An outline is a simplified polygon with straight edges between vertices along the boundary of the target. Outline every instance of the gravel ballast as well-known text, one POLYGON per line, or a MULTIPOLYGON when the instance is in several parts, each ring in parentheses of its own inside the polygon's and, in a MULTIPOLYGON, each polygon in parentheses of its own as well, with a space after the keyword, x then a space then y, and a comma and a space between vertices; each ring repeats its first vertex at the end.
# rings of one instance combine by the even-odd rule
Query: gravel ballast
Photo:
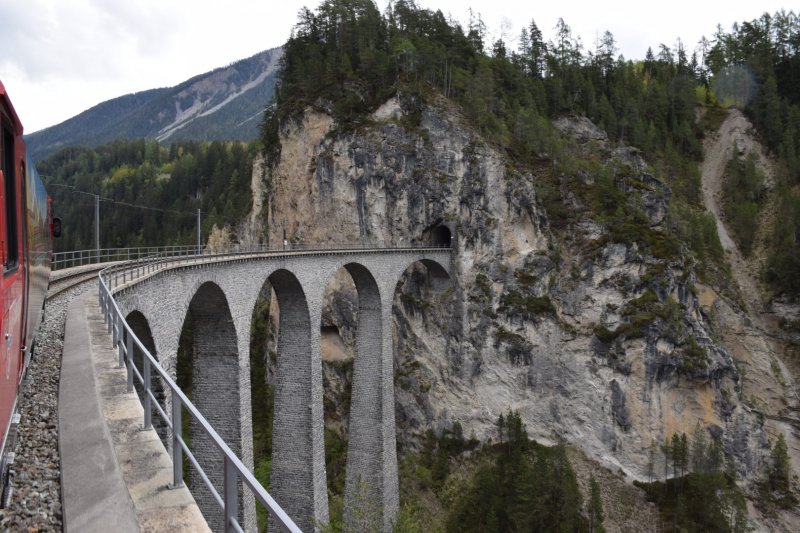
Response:
POLYGON ((44 318, 26 376, 21 387, 18 410, 21 416, 15 451, 13 490, 10 508, 0 510, 0 530, 5 531, 41 532, 62 530, 62 515, 60 469, 60 459, 58 449, 58 394, 66 312, 71 299, 76 296, 96 287, 96 283, 85 282, 46 301, 44 318))

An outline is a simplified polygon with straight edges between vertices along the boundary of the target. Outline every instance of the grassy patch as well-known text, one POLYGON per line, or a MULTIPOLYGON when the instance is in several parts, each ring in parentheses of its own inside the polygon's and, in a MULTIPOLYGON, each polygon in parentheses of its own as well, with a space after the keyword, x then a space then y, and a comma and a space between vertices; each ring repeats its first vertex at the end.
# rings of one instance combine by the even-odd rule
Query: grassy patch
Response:
POLYGON ((699 345, 695 339, 694 335, 690 335, 683 349, 683 366, 689 370, 703 370, 707 368, 709 363, 708 353, 704 347, 699 345))
POLYGON ((408 310, 417 311, 424 311, 430 308, 432 304, 429 301, 423 300, 412 294, 406 292, 400 293, 400 300, 408 310))
POLYGON ((515 333, 509 331, 501 326, 497 326, 495 333, 495 347, 504 346, 511 362, 514 364, 531 364, 531 345, 525 338, 515 333))
POLYGON ((470 291, 469 300, 475 303, 487 304, 491 302, 492 296, 492 291, 491 282, 487 276, 482 273, 477 273, 473 287, 474 290, 470 291))
POLYGON ((525 294, 519 291, 511 289, 505 292, 501 297, 498 311, 512 317, 519 317, 525 319, 533 319, 541 315, 548 315, 555 316, 556 310, 551 300, 547 296, 541 297, 525 294))
MULTIPOLYGON (((685 336, 685 329, 682 322, 683 312, 680 304, 670 295, 662 302, 654 291, 647 289, 640 296, 629 301, 622 307, 621 314, 625 321, 613 330, 601 325, 596 325, 593 330, 596 337, 604 343, 610 343, 615 341, 619 338, 629 339, 645 337, 651 325, 659 324, 663 336, 677 343, 685 336)), ((684 343, 684 360, 687 364, 687 368, 697 368, 703 365, 707 358, 704 348, 700 347, 691 335, 684 343)))
MULTIPOLYGON (((254 474, 257 479, 265 489, 269 490, 271 467, 271 458, 262 458, 256 465, 254 474)), ((259 531, 266 531, 267 529, 269 516, 266 508, 257 500, 256 505, 257 523, 259 531)))
POLYGON ((717 106, 708 106, 702 120, 701 118, 700 124, 703 130, 709 132, 716 132, 722 125, 722 124, 728 115, 728 111, 724 108, 717 106))

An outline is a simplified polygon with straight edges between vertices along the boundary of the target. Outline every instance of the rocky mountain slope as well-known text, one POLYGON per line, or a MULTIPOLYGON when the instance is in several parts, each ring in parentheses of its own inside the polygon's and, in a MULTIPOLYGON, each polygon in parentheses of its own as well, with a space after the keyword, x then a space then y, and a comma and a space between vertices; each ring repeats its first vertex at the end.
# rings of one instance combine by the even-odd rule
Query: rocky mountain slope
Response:
POLYGON ((42 159, 64 146, 73 145, 96 146, 118 138, 147 138, 161 141, 184 140, 249 140, 257 136, 259 122, 263 113, 265 102, 271 101, 282 52, 282 48, 274 48, 224 67, 197 76, 174 87, 151 90, 124 96, 104 102, 62 123, 25 136, 29 151, 36 160, 42 159))
MULTIPOLYGON (((589 215, 582 192, 602 179, 577 164, 571 172, 555 171, 556 165, 520 170, 470 128, 457 109, 443 99, 423 107, 418 127, 410 126, 402 99, 394 98, 373 113, 371 125, 351 133, 334 132, 334 120, 324 110, 308 108, 302 116, 282 125, 280 161, 267 172, 269 241, 314 242, 367 242, 389 245, 426 242, 444 225, 454 233, 455 284, 443 293, 429 290, 422 267, 411 269, 399 288, 395 312, 398 439, 402 447, 413 447, 426 429, 442 430, 459 421, 466 435, 491 439, 497 417, 509 409, 518 410, 532 437, 547 444, 564 438, 593 459, 631 479, 647 480, 650 451, 676 433, 704 432, 720 439, 735 469, 750 487, 762 477, 771 439, 781 430, 790 441, 797 473, 797 427, 782 421, 794 387, 777 351, 742 308, 699 282, 686 255, 658 253, 635 242, 621 242, 589 215), (578 214, 574 222, 557 228, 535 192, 544 181, 555 183, 563 200, 559 207, 578 214)), ((595 160, 625 194, 636 195, 648 219, 641 222, 655 243, 665 234, 671 193, 668 186, 651 175, 650 168, 635 149, 609 141, 605 133, 586 119, 567 117, 555 122, 576 160, 595 160)), ((331 305, 322 319, 329 337, 337 329, 347 347, 354 321, 349 306, 331 305)), ((355 295, 337 279, 336 291, 349 302, 355 295)))
MULTIPOLYGON (((759 273, 763 272, 765 228, 771 227, 772 205, 776 201, 774 189, 774 170, 766 151, 754 137, 753 126, 742 113, 735 109, 730 111, 717 133, 706 140, 704 148, 706 156, 701 169, 703 184, 704 203, 717 219, 718 232, 730 266, 731 272, 741 296, 741 307, 722 298, 707 287, 700 288, 705 302, 714 313, 721 344, 733 356, 739 367, 742 378, 742 395, 751 410, 762 417, 764 431, 772 440, 782 433, 787 440, 789 456, 794 472, 800 472, 800 398, 797 380, 799 375, 796 363, 786 356, 792 340, 778 326, 778 319, 782 316, 792 319, 798 315, 798 307, 768 301, 765 290, 759 282, 759 273), (767 180, 768 198, 760 220, 758 251, 746 258, 739 250, 735 242, 730 236, 721 210, 722 184, 725 178, 725 166, 735 152, 742 156, 754 154, 767 180)), ((800 529, 800 513, 786 513, 785 518, 794 530, 800 529)))

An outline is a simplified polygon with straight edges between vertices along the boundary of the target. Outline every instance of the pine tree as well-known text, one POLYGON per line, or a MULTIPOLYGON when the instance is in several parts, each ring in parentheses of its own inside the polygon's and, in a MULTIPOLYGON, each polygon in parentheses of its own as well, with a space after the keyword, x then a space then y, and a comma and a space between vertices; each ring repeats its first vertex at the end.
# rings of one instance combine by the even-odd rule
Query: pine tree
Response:
POLYGON ((591 475, 590 480, 590 496, 588 512, 589 518, 589 533, 604 533, 605 530, 602 524, 604 519, 603 508, 602 504, 600 487, 595 478, 591 475))
POLYGON ((673 475, 675 478, 680 477, 682 451, 680 438, 679 434, 676 433, 671 436, 671 444, 673 475))
POLYGON ((664 458, 664 478, 665 484, 669 477, 669 469, 670 461, 673 455, 673 450, 669 439, 665 439, 664 445, 661 445, 661 450, 663 454, 664 458))
POLYGON ((708 471, 708 442, 706 436, 706 430, 700 426, 699 421, 695 427, 693 434, 691 450, 691 459, 692 471, 696 473, 708 471))
POLYGON ((653 439, 649 448, 648 455, 648 467, 647 465, 648 473, 648 482, 651 483, 653 482, 655 474, 655 460, 657 452, 657 443, 653 439))
POLYGON ((708 471, 712 472, 716 472, 721 470, 725 464, 725 458, 722 443, 720 437, 716 437, 711 439, 708 455, 708 471))
POLYGON ((653 51, 651 47, 648 47, 645 57, 644 64, 644 72, 647 78, 651 77, 655 74, 654 70, 655 64, 655 59, 653 51))
POLYGON ((680 464, 681 476, 685 476, 687 472, 688 468, 689 459, 688 442, 687 436, 683 431, 680 436, 679 444, 680 450, 680 464))
POLYGON ((544 76, 545 64, 547 49, 543 39, 542 33, 536 24, 532 19, 529 26, 530 46, 530 63, 531 75, 535 78, 540 78, 544 76))
POLYGON ((788 453, 788 447, 784 436, 781 432, 770 454, 770 463, 768 471, 768 480, 770 488, 774 491, 777 491, 782 494, 787 494, 791 488, 789 483, 791 468, 788 453))

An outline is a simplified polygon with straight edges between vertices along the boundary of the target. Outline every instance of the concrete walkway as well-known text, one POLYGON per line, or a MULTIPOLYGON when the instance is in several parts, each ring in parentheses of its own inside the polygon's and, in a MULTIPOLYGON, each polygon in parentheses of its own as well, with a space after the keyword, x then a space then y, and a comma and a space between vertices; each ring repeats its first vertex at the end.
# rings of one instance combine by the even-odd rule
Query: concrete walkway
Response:
POLYGON ((62 473, 63 520, 65 532, 105 532, 112 529, 117 533, 142 531, 153 532, 199 532, 210 531, 190 493, 186 488, 168 489, 172 476, 171 460, 155 431, 142 429, 143 409, 135 392, 126 393, 126 372, 117 365, 117 354, 103 321, 95 290, 73 299, 67 313, 59 395, 59 432, 62 473))

